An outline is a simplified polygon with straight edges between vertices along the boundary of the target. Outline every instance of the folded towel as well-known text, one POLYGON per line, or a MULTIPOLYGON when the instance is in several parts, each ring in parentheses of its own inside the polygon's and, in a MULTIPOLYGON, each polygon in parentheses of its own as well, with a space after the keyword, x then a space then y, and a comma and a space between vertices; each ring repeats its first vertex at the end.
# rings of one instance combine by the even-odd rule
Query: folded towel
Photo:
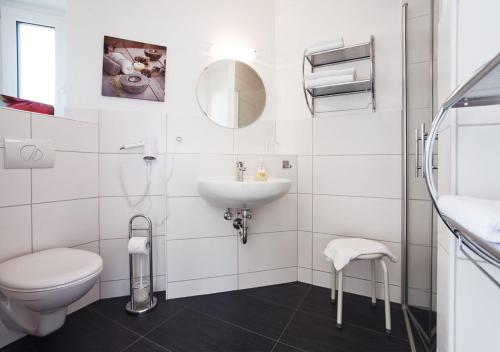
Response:
POLYGON ((472 233, 490 242, 500 243, 500 201, 496 201, 469 197, 444 195, 439 197, 437 203, 442 213, 456 222, 472 233))
POLYGON ((339 37, 326 41, 318 42, 309 46, 306 50, 306 55, 308 55, 324 51, 340 48, 344 46, 343 37, 339 36, 339 37))
POLYGON ((376 241, 358 238, 347 238, 345 239, 338 239, 330 241, 323 253, 327 261, 332 261, 337 271, 341 270, 351 261, 362 255, 379 254, 387 256, 393 263, 397 261, 395 257, 385 245, 376 241))
POLYGON ((305 79, 308 80, 313 80, 327 77, 334 76, 352 75, 355 80, 356 76, 356 72, 354 68, 345 68, 347 69, 327 70, 317 72, 309 73, 305 75, 305 79))
POLYGON ((350 75, 335 76, 331 76, 310 80, 305 80, 305 85, 306 89, 315 88, 319 87, 332 85, 340 83, 350 82, 354 81, 354 75, 352 74, 350 75))

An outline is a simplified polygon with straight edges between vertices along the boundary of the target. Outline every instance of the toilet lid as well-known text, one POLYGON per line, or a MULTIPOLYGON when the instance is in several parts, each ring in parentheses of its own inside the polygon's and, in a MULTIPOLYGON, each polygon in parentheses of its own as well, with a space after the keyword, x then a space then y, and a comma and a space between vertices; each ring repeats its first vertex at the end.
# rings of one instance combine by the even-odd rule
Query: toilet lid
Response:
POLYGON ((0 287, 14 291, 40 291, 67 285, 81 280, 96 274, 102 269, 103 263, 102 258, 95 253, 83 250, 68 248, 54 248, 18 257, 0 264, 0 287))

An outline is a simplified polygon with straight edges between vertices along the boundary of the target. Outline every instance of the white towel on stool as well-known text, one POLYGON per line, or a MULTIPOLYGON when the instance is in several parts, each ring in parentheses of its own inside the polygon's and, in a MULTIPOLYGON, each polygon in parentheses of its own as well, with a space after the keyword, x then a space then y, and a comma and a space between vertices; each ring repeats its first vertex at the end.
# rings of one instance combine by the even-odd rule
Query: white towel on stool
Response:
POLYGON ((376 241, 359 238, 346 238, 344 239, 337 239, 330 241, 323 253, 328 261, 332 261, 337 271, 341 270, 351 261, 362 255, 379 254, 387 256, 393 263, 397 261, 395 257, 385 245, 376 241))
POLYGON ((306 55, 308 55, 324 51, 340 48, 344 46, 343 36, 338 37, 327 41, 323 41, 315 43, 309 46, 306 50, 306 55))
POLYGON ((494 243, 500 243, 500 201, 496 201, 462 196, 456 196, 444 195, 439 197, 437 202, 440 209, 444 214, 474 234, 494 243))
POLYGON ((337 76, 352 75, 355 80, 356 74, 355 68, 347 68, 345 69, 325 70, 317 72, 309 73, 305 74, 305 79, 308 80, 312 80, 324 78, 326 77, 337 76))
POLYGON ((340 83, 353 82, 354 80, 354 75, 342 75, 340 76, 331 76, 310 80, 305 80, 305 85, 306 89, 315 88, 325 86, 329 86, 340 83))

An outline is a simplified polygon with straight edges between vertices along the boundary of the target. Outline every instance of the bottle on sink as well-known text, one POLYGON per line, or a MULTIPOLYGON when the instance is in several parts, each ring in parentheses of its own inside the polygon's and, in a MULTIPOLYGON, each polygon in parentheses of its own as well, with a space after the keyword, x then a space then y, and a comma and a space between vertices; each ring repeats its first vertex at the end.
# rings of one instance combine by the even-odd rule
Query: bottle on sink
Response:
POLYGON ((258 181, 267 181, 268 179, 268 173, 265 167, 264 160, 264 159, 265 158, 261 157, 257 166, 257 168, 255 176, 255 180, 258 181))

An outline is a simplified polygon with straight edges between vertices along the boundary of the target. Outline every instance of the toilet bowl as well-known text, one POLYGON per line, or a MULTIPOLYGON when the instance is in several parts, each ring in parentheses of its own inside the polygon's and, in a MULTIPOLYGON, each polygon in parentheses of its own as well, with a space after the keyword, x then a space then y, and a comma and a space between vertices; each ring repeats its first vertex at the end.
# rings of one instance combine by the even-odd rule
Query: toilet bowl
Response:
POLYGON ((17 257, 0 264, 0 319, 10 329, 24 332, 31 335, 44 336, 60 328, 64 323, 68 306, 83 296, 92 288, 103 268, 103 262, 101 257, 95 253, 83 250, 67 248, 55 248, 17 257))

